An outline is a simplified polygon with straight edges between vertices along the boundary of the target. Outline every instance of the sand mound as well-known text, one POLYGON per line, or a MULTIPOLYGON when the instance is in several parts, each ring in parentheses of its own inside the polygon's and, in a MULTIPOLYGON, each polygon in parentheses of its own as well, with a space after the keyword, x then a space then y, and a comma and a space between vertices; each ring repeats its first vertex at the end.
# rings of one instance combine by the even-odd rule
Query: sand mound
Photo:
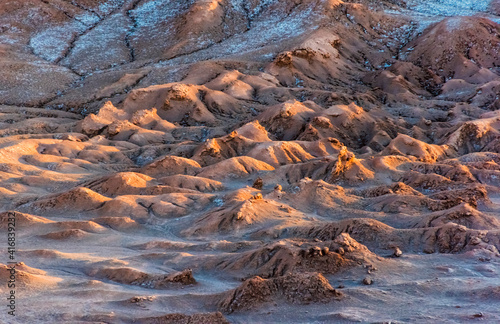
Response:
POLYGON ((295 184, 303 179, 307 178, 315 180, 327 180, 330 178, 331 172, 337 161, 333 156, 327 156, 320 159, 315 159, 302 163, 286 165, 280 167, 274 171, 268 173, 264 176, 268 182, 284 184, 295 184))
POLYGON ((125 221, 128 218, 130 218, 134 221, 142 224, 146 222, 150 217, 150 208, 147 207, 151 205, 151 203, 147 204, 150 201, 146 201, 146 203, 142 203, 142 201, 138 201, 137 196, 120 196, 106 203, 103 207, 96 211, 99 217, 117 217, 122 218, 123 216, 125 221))
POLYGON ((68 257, 70 254, 57 251, 58 250, 41 249, 37 249, 35 250, 31 250, 23 251, 22 254, 23 255, 30 257, 40 258, 55 259, 60 258, 62 259, 68 257))
POLYGON ((249 156, 265 162, 274 167, 278 167, 281 165, 299 163, 305 162, 314 158, 314 157, 305 150, 300 144, 292 142, 268 142, 270 143, 261 144, 256 147, 247 154, 249 156))
POLYGON ((86 231, 79 229, 71 229, 67 230, 62 231, 49 233, 41 236, 43 238, 53 240, 65 240, 76 239, 80 239, 88 237, 89 233, 86 231))
POLYGON ((116 108, 111 102, 107 102, 104 106, 102 106, 97 114, 90 114, 76 126, 75 130, 92 137, 100 135, 119 141, 127 141, 141 146, 154 143, 162 143, 166 141, 174 140, 170 132, 176 128, 174 124, 164 120, 158 116, 156 108, 146 109, 129 112, 116 108))
POLYGON ((449 145, 453 146, 459 153, 466 154, 475 152, 488 151, 498 153, 497 149, 498 145, 498 139, 500 135, 498 131, 500 124, 498 120, 498 112, 487 114, 481 119, 465 123, 449 137, 448 141, 449 145))
POLYGON ((348 151, 347 147, 343 146, 338 154, 337 161, 332 169, 330 177, 327 181, 331 183, 349 184, 353 184, 369 180, 375 177, 375 173, 363 165, 362 161, 358 160, 353 153, 348 151))
POLYGON ((67 192, 40 199, 22 206, 21 209, 28 210, 41 215, 49 214, 53 215, 54 213, 58 214, 62 214, 66 213, 70 210, 80 212, 86 212, 94 210, 102 206, 106 202, 110 200, 110 199, 99 194, 87 188, 82 187, 78 187, 67 192))
POLYGON ((65 229, 75 229, 80 230, 91 233, 101 233, 106 231, 106 228, 95 222, 91 221, 65 221, 63 222, 58 222, 55 224, 58 228, 65 229))
POLYGON ((106 134, 107 137, 119 141, 126 141, 140 146, 144 146, 154 144, 162 144, 168 141, 173 141, 174 139, 170 133, 166 133, 162 131, 150 130, 144 129, 137 126, 128 121, 116 121, 108 126, 106 134))
POLYGON ((258 144, 246 154, 246 155, 265 162, 277 168, 282 165, 304 163, 319 157, 325 157, 339 152, 341 146, 337 139, 330 138, 326 138, 312 142, 308 141, 277 141, 258 144))
POLYGON ((445 178, 457 183, 461 183, 465 184, 474 183, 476 180, 474 176, 468 167, 460 163, 458 163, 454 160, 447 160, 442 163, 438 163, 430 164, 426 163, 416 162, 407 163, 398 167, 401 171, 408 171, 412 170, 419 173, 424 174, 436 174, 445 177, 445 178))
POLYGON ((188 189, 183 191, 180 186, 158 185, 156 183, 152 178, 143 174, 131 172, 123 172, 125 173, 120 173, 84 184, 87 187, 99 193, 109 197, 116 197, 124 195, 158 195, 172 193, 193 193, 193 191, 188 189))
POLYGON ((324 214, 328 211, 339 207, 340 206, 347 206, 351 204, 355 204, 358 200, 357 197, 347 194, 343 187, 327 183, 321 180, 313 180, 308 178, 304 178, 300 182, 296 183, 291 194, 289 195, 285 195, 283 199, 292 206, 301 210, 317 211, 320 214, 324 214))
POLYGON ((207 323, 216 324, 229 324, 230 322, 226 320, 222 314, 218 312, 214 313, 208 313, 188 315, 182 314, 170 314, 158 317, 151 317, 139 319, 136 320, 136 323, 141 324, 163 324, 167 323, 172 324, 203 324, 207 323))
POLYGON ((204 85, 211 89, 221 91, 237 99, 252 100, 255 89, 249 84, 243 81, 245 75, 236 70, 231 71, 226 71, 222 73, 217 77, 204 85))
POLYGON ((183 125, 195 125, 199 123, 203 123, 209 125, 216 125, 219 123, 216 117, 232 116, 237 113, 242 112, 241 104, 233 97, 220 91, 212 90, 203 86, 198 86, 179 83, 157 86, 153 86, 146 88, 132 91, 127 97, 124 103, 124 110, 130 114, 143 109, 156 108, 159 116, 166 121, 183 125))
POLYGON ((127 117, 127 113, 122 110, 117 109, 112 103, 108 101, 107 103, 100 108, 98 113, 89 115, 82 121, 79 124, 76 128, 76 131, 81 132, 89 136, 94 136, 98 135, 103 132, 106 127, 110 125, 115 121, 124 119, 127 117))
POLYGON ((108 227, 115 230, 122 231, 132 230, 140 228, 140 226, 137 222, 132 219, 128 217, 100 217, 93 219, 93 223, 94 222, 103 226, 108 227))
MULTIPOLYGON (((3 137, 27 134, 34 134, 69 133, 73 128, 76 123, 81 117, 75 114, 45 114, 41 112, 23 110, 19 107, 19 111, 12 111, 9 109, 2 109, 0 106, 0 111, 2 111, 2 115, 0 118, 0 124, 2 127, 0 133, 3 137), (28 120, 26 118, 28 114, 28 120)), ((82 134, 74 134, 74 140, 80 140, 86 137, 82 134)), ((69 134, 65 137, 70 138, 69 134)))
POLYGON ((192 175, 198 171, 201 167, 197 162, 186 158, 174 156, 166 156, 158 159, 142 168, 141 173, 154 177, 168 176, 170 175, 183 174, 192 175))
POLYGON ((145 129, 151 130, 162 131, 167 132, 172 130, 177 126, 161 118, 158 114, 156 108, 152 108, 150 109, 140 110, 133 113, 130 119, 131 123, 145 129))
POLYGON ((281 277, 270 279, 264 279, 257 277, 247 280, 239 287, 222 296, 217 308, 226 313, 232 313, 238 311, 251 310, 263 303, 284 301, 294 304, 301 304, 315 302, 325 302, 341 297, 341 294, 335 290, 324 276, 318 273, 305 273, 301 274, 289 274, 281 277))
POLYGON ((408 171, 399 178, 399 180, 409 186, 418 190, 430 190, 434 191, 439 190, 444 190, 450 186, 453 182, 449 179, 443 176, 434 173, 432 174, 423 174, 418 172, 412 171, 408 171))
POLYGON ((263 142, 272 141, 269 137, 269 135, 266 130, 259 122, 259 121, 256 120, 254 121, 246 124, 235 130, 236 133, 248 139, 252 140, 256 142, 263 142))
POLYGON ((194 211, 198 211, 203 209, 212 202, 214 196, 194 191, 187 193, 177 193, 163 194, 159 193, 147 196, 120 196, 104 204, 103 207, 96 211, 99 216, 110 217, 118 215, 128 217, 138 222, 142 223, 148 221, 152 221, 159 218, 168 218, 168 219, 181 217, 189 214, 194 211))
POLYGON ((480 185, 469 185, 468 187, 452 190, 446 190, 442 191, 429 195, 429 198, 441 200, 458 203, 463 201, 470 205, 476 209, 479 203, 485 203, 489 202, 489 199, 487 191, 485 187, 480 185))
POLYGON ((333 223, 326 223, 311 227, 307 226, 294 228, 283 231, 280 237, 284 238, 295 235, 311 239, 318 239, 324 241, 332 240, 339 235, 343 233, 348 233, 352 238, 373 249, 391 250, 395 247, 399 247, 404 251, 416 251, 428 253, 458 253, 470 250, 479 249, 488 249, 495 254, 500 243, 495 237, 499 231, 492 230, 485 231, 470 229, 452 222, 437 227, 406 229, 397 229, 375 220, 371 219, 348 219, 333 223))
POLYGON ((222 233, 230 234, 234 232, 241 232, 250 230, 255 231, 262 228, 283 223, 295 223, 304 218, 303 214, 287 206, 268 199, 262 199, 262 195, 257 194, 256 196, 241 202, 237 202, 230 205, 215 209, 197 220, 193 225, 183 232, 184 235, 200 235, 222 233))
POLYGON ((493 216, 487 215, 478 211, 468 204, 464 203, 445 211, 437 212, 427 216, 418 223, 415 227, 438 227, 451 222, 465 226, 470 229, 489 230, 500 229, 500 221, 493 216))
POLYGON ((452 152, 449 147, 445 146, 441 146, 429 144, 420 141, 410 137, 406 135, 400 134, 382 151, 382 154, 387 155, 399 155, 415 157, 418 161, 429 162, 435 162, 444 158, 452 154, 452 152))
POLYGON ((350 147, 356 148, 360 148, 369 143, 375 137, 377 132, 385 128, 383 121, 374 118, 361 107, 351 102, 349 105, 333 105, 312 120, 312 125, 316 128, 323 138, 328 137, 336 138, 350 147))
MULTIPOLYGON (((297 262, 296 260, 298 252, 296 247, 295 250, 291 244, 287 244, 286 242, 279 242, 281 243, 274 244, 237 255, 223 261, 216 261, 217 265, 216 269, 224 271, 237 271, 242 270, 245 274, 245 276, 251 276, 256 275, 265 278, 275 277, 284 275, 288 272, 293 272, 297 262)), ((210 262, 206 266, 208 270, 213 266, 210 262)))
POLYGON ((128 172, 112 174, 111 176, 96 180, 84 185, 86 187, 102 195, 110 197, 114 197, 120 195, 134 194, 138 194, 141 190, 147 187, 148 182, 152 180, 152 178, 142 174, 138 173, 128 172))
POLYGON ((35 289, 48 289, 56 287, 62 280, 61 278, 50 276, 44 271, 27 266, 21 262, 13 265, 8 265, 0 264, 0 282, 2 285, 1 291, 6 291, 8 290, 7 286, 12 274, 12 267, 15 267, 15 286, 21 288, 28 290, 35 289))
MULTIPOLYGON (((269 73, 276 77, 281 83, 289 87, 309 87, 313 88, 322 82, 328 83, 329 79, 339 76, 339 66, 337 61, 340 55, 338 49, 341 42, 339 35, 327 28, 323 28, 312 32, 308 32, 303 37, 299 37, 295 46, 292 47, 276 56, 272 64, 268 68, 269 73)), ((336 7, 332 12, 339 11, 336 7)))
POLYGON ((191 270, 185 270, 181 272, 166 275, 162 274, 150 274, 131 268, 101 268, 97 269, 93 269, 88 271, 89 276, 110 280, 118 283, 132 285, 136 285, 147 288, 156 289, 166 289, 174 287, 177 285, 191 285, 196 283, 191 270))
POLYGON ((413 94, 418 93, 422 93, 423 90, 428 91, 423 95, 437 95, 441 92, 440 88, 444 82, 435 72, 430 69, 421 68, 410 62, 403 61, 399 61, 392 65, 388 70, 398 77, 388 81, 395 82, 396 89, 402 87, 413 94), (405 81, 409 82, 413 87, 408 87, 407 83, 401 81, 400 77, 403 77, 405 81), (421 90, 419 91, 414 90, 414 86, 421 90))
POLYGON ((17 212, 4 212, 0 214, 0 229, 6 230, 10 227, 17 227, 21 228, 30 227, 36 225, 40 225, 54 223, 51 220, 41 217, 23 213, 17 212))
POLYGON ((385 70, 384 71, 376 72, 366 75, 363 81, 371 85, 380 89, 390 96, 397 96, 399 100, 403 101, 409 101, 410 99, 414 99, 419 95, 429 95, 426 91, 421 90, 405 79, 403 75, 397 75, 389 71, 385 70))
POLYGON ((221 182, 205 178, 186 175, 175 175, 173 176, 165 177, 158 179, 159 183, 170 186, 174 187, 183 188, 191 190, 195 190, 203 192, 211 192, 223 190, 224 186, 221 182))
POLYGON ((198 176, 216 180, 221 180, 231 178, 240 178, 245 177, 253 173, 264 171, 270 171, 275 169, 272 166, 264 162, 257 160, 253 158, 244 156, 245 157, 234 157, 204 168, 196 175, 198 176))
POLYGON ((192 159, 205 166, 213 164, 224 160, 230 158, 242 155, 252 147, 254 143, 241 136, 236 132, 232 132, 232 133, 221 138, 217 138, 208 140, 195 151, 192 159))
POLYGON ((357 195, 361 196, 365 198, 379 197, 381 196, 394 194, 401 195, 407 195, 422 196, 424 195, 411 187, 401 182, 397 182, 390 185, 385 185, 369 188, 368 189, 354 190, 353 193, 357 195))
POLYGON ((208 269, 215 268, 219 271, 230 271, 239 275, 243 273, 244 277, 257 276, 264 278, 270 278, 282 276, 288 273, 298 273, 316 271, 326 274, 335 274, 357 266, 373 265, 386 262, 367 249, 364 245, 358 243, 347 234, 343 233, 331 241, 317 242, 297 242, 286 240, 242 253, 238 253, 230 258, 225 257, 224 261, 217 260, 213 261, 216 265, 209 262, 204 265, 208 269))
POLYGON ((471 100, 477 94, 476 85, 467 82, 461 79, 452 79, 445 83, 441 88, 441 92, 438 98, 440 99, 452 101, 463 102, 471 100))
POLYGON ((297 138, 307 120, 315 114, 315 111, 296 101, 292 101, 268 108, 265 112, 258 116, 258 120, 266 129, 269 133, 273 135, 276 139, 289 141, 297 138))
POLYGON ((455 206, 449 204, 446 202, 436 201, 422 195, 410 195, 389 194, 371 198, 362 201, 367 211, 377 212, 381 212, 389 214, 404 214, 417 215, 424 212, 428 212, 430 210, 443 210, 455 206))

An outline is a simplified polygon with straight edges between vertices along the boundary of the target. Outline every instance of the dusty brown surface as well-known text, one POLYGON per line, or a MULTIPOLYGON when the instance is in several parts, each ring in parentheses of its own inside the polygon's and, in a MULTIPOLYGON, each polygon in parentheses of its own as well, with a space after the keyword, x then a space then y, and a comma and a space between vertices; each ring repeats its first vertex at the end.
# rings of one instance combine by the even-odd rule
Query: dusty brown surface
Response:
MULTIPOLYGON (((152 0, 15 1, 0 3, 0 235, 7 237, 9 215, 16 214, 17 317, 13 318, 0 308, 1 323, 280 323, 458 323, 474 320, 500 322, 500 34, 499 1, 471 1, 209 0, 172 1, 152 0)), ((1 245, 0 292, 6 295, 9 276, 7 244, 1 245)))

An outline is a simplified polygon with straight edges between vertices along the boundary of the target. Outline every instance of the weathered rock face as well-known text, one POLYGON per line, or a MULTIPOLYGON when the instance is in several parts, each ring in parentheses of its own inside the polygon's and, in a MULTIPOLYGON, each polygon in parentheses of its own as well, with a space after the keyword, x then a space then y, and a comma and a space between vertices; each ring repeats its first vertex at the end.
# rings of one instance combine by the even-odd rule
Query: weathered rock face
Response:
MULTIPOLYGON (((18 296, 30 311, 18 313, 22 323, 200 323, 421 322, 466 321, 477 318, 500 323, 497 276, 500 272, 500 80, 499 1, 346 0, 176 0, 3 0, 0 7, 0 236, 10 234, 15 220, 18 296)), ((0 289, 7 294, 11 263, 0 264, 0 289)), ((12 322, 0 312, 0 322, 12 322)))
POLYGON ((341 297, 341 294, 331 287, 327 279, 320 274, 315 273, 296 275, 287 275, 274 279, 267 280, 257 277, 245 281, 241 286, 230 292, 220 303, 219 308, 226 313, 231 313, 235 311, 252 309, 261 303, 275 301, 283 299, 293 304, 301 304, 313 302, 328 302, 333 299, 341 297))

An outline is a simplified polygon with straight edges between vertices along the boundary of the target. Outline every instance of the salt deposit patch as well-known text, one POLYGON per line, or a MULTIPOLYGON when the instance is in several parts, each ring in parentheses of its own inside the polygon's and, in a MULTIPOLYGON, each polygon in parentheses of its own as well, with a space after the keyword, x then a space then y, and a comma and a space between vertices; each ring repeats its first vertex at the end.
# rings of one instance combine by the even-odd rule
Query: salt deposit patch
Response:
POLYGON ((65 51, 68 47, 74 37, 83 30, 84 26, 77 22, 65 25, 57 26, 43 30, 36 34, 30 41, 30 46, 35 54, 49 61, 53 62, 63 56, 65 51))
POLYGON ((464 16, 473 15, 479 12, 487 12, 491 1, 463 0, 456 1, 454 0, 434 0, 430 1, 414 0, 410 0, 408 3, 410 9, 429 15, 450 16, 464 16))

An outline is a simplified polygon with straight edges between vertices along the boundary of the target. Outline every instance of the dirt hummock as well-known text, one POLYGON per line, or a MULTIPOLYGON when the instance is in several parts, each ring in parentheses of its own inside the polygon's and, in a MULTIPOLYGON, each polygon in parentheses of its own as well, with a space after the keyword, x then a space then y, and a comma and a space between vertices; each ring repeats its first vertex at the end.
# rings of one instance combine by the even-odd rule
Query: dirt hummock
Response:
POLYGON ((65 1, 5 0, 0 5, 0 227, 1 241, 0 292, 7 297, 13 266, 16 270, 17 317, 0 310, 0 323, 381 323, 500 322, 499 276, 500 267, 500 1, 351 0, 200 0, 178 1, 142 0, 79 0, 65 1), (13 261, 9 259, 7 240, 15 217, 16 250, 13 261))

